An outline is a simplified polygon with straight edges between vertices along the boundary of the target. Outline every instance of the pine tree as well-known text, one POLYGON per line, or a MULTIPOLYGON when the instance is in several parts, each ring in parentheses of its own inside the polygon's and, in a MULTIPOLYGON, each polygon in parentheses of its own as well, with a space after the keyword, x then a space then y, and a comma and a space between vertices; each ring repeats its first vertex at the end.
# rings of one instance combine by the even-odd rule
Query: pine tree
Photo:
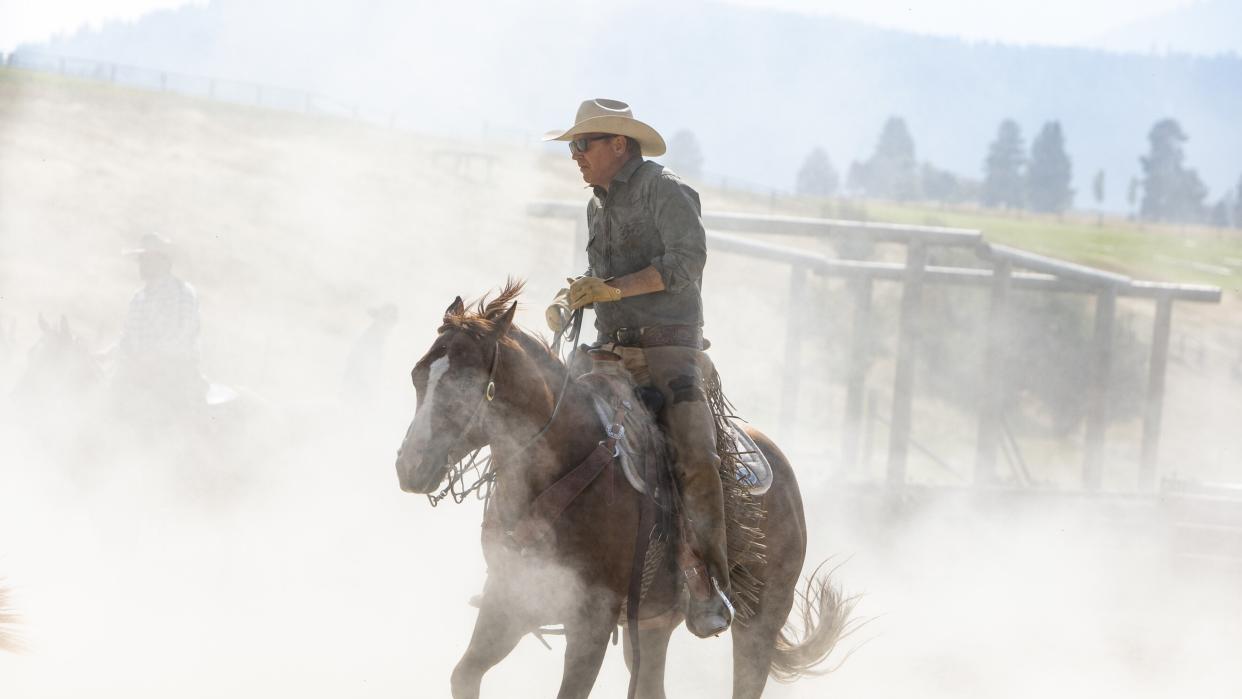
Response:
POLYGON ((889 118, 884 125, 873 156, 861 167, 859 172, 862 185, 868 195, 902 201, 913 199, 919 195, 914 142, 903 119, 895 116, 889 118))
POLYGON ((1233 203, 1233 226, 1242 230, 1242 176, 1240 176, 1237 186, 1234 192, 1233 203))
POLYGON ((675 133, 671 138, 668 144, 668 154, 665 159, 670 169, 679 175, 690 178, 697 178, 701 176, 704 159, 697 139, 691 131, 683 129, 675 133))
POLYGON ((1025 184, 1023 174, 1025 164, 1024 147, 1019 127, 1013 120, 1007 119, 1000 123, 996 139, 990 146, 988 155, 985 161, 983 190, 981 199, 984 205, 992 207, 1019 208, 1023 206, 1025 184))
POLYGON ((1224 228, 1229 227, 1230 223, 1229 219, 1230 215, 1229 211, 1232 206, 1230 199, 1227 194, 1219 200, 1215 205, 1211 207, 1209 214, 1209 223, 1213 226, 1219 228, 1224 228))
POLYGON ((1027 184, 1028 200, 1032 209, 1038 212, 1060 214, 1072 204, 1074 193, 1070 186, 1072 175, 1072 162, 1065 152, 1063 134, 1059 122, 1053 121, 1045 123, 1032 143, 1031 156, 1027 173, 1027 184))
POLYGON ((1102 226, 1103 210, 1103 204, 1105 196, 1105 173, 1102 169, 1098 171, 1093 179, 1092 187, 1093 197, 1096 205, 1097 219, 1097 226, 1102 226))
POLYGON ((807 196, 829 197, 836 194, 839 184, 839 177, 825 149, 821 147, 815 147, 807 156, 797 174, 796 187, 795 191, 798 195, 807 196))
POLYGON ((960 201, 962 194, 957 176, 946 170, 942 170, 929 163, 924 163, 920 170, 921 188, 926 198, 943 203, 960 201))
POLYGON ((1202 219, 1205 213, 1203 203, 1207 191, 1196 171, 1185 168, 1183 146, 1188 139, 1176 120, 1166 118, 1156 123, 1149 133, 1150 153, 1140 159, 1144 174, 1142 182, 1143 195, 1139 213, 1144 219, 1171 221, 1192 221, 1202 219))

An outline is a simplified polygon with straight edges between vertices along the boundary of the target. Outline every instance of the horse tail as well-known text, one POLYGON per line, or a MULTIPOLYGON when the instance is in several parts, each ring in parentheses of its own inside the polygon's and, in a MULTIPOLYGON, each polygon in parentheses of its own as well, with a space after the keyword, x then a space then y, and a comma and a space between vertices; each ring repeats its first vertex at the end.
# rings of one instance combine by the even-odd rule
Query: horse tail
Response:
POLYGON ((828 667, 817 667, 825 661, 840 641, 849 635, 857 627, 851 615, 858 600, 857 596, 845 597, 840 588, 833 583, 831 576, 835 568, 822 573, 826 560, 807 578, 804 589, 797 591, 795 602, 796 617, 800 617, 801 634, 789 620, 777 637, 769 671, 771 677, 781 682, 792 682, 804 676, 816 676, 826 674, 838 668, 845 658, 828 667))
POLYGON ((0 651, 17 652, 23 648, 16 630, 18 619, 16 614, 9 606, 9 590, 0 580, 0 651))

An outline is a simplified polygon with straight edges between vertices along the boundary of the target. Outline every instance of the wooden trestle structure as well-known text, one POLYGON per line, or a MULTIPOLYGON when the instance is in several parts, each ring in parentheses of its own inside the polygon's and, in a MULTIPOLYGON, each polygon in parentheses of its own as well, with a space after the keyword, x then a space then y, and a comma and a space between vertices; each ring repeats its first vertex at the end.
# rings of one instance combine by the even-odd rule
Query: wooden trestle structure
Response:
MULTIPOLYGON (((862 432, 867 340, 874 284, 878 281, 902 283, 886 477, 890 486, 904 485, 911 438, 915 354, 921 327, 918 320, 925 284, 947 284, 987 287, 990 291, 983 373, 985 392, 980 406, 974 477, 975 484, 989 484, 996 480, 996 456, 1001 437, 1004 395, 1000 328, 1009 311, 1010 293, 1013 289, 1085 294, 1095 297, 1091 376, 1088 390, 1082 486, 1092 491, 1101 489, 1105 435, 1109 417, 1108 379, 1113 363, 1113 332, 1118 298, 1150 299, 1156 305, 1145 399, 1141 455, 1136 486, 1149 492, 1157 486, 1159 444, 1173 302, 1219 303, 1222 293, 1219 287, 1145 281, 988 242, 979 230, 818 218, 709 212, 702 215, 711 249, 789 265, 791 298, 802 297, 809 274, 849 278, 855 299, 842 446, 845 465, 855 465, 859 458, 859 436, 862 432), (739 233, 904 244, 905 264, 841 259, 737 235, 739 233), (927 264, 929 249, 936 247, 974 250, 985 267, 947 267, 927 264)), ((786 424, 792 420, 798 400, 801 325, 791 318, 786 332, 781 419, 786 424)), ((575 268, 585 268, 587 236, 583 203, 535 202, 528 207, 529 215, 577 220, 575 268)))

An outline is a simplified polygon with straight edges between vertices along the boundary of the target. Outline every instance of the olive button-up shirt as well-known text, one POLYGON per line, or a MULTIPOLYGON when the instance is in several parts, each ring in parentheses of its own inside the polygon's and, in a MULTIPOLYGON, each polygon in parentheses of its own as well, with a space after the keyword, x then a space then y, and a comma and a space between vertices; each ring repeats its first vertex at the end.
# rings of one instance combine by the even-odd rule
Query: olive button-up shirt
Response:
POLYGON ((706 257, 705 231, 701 219, 700 201, 697 192, 660 164, 635 157, 618 172, 606 190, 596 186, 587 211, 589 233, 587 274, 605 279, 626 276, 652 265, 661 275, 665 290, 595 305, 597 330, 606 335, 622 328, 638 328, 665 325, 702 325, 701 281, 706 257))

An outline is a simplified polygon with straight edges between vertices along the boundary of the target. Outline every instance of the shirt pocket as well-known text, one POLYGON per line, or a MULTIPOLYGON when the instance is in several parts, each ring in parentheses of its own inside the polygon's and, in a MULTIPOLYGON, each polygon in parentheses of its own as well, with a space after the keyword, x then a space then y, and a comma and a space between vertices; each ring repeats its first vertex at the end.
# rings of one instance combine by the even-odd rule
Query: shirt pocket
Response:
POLYGON ((617 221, 612 242, 614 259, 624 268, 626 274, 638 271, 648 266, 653 258, 659 255, 660 239, 652 219, 640 213, 625 217, 617 221))

